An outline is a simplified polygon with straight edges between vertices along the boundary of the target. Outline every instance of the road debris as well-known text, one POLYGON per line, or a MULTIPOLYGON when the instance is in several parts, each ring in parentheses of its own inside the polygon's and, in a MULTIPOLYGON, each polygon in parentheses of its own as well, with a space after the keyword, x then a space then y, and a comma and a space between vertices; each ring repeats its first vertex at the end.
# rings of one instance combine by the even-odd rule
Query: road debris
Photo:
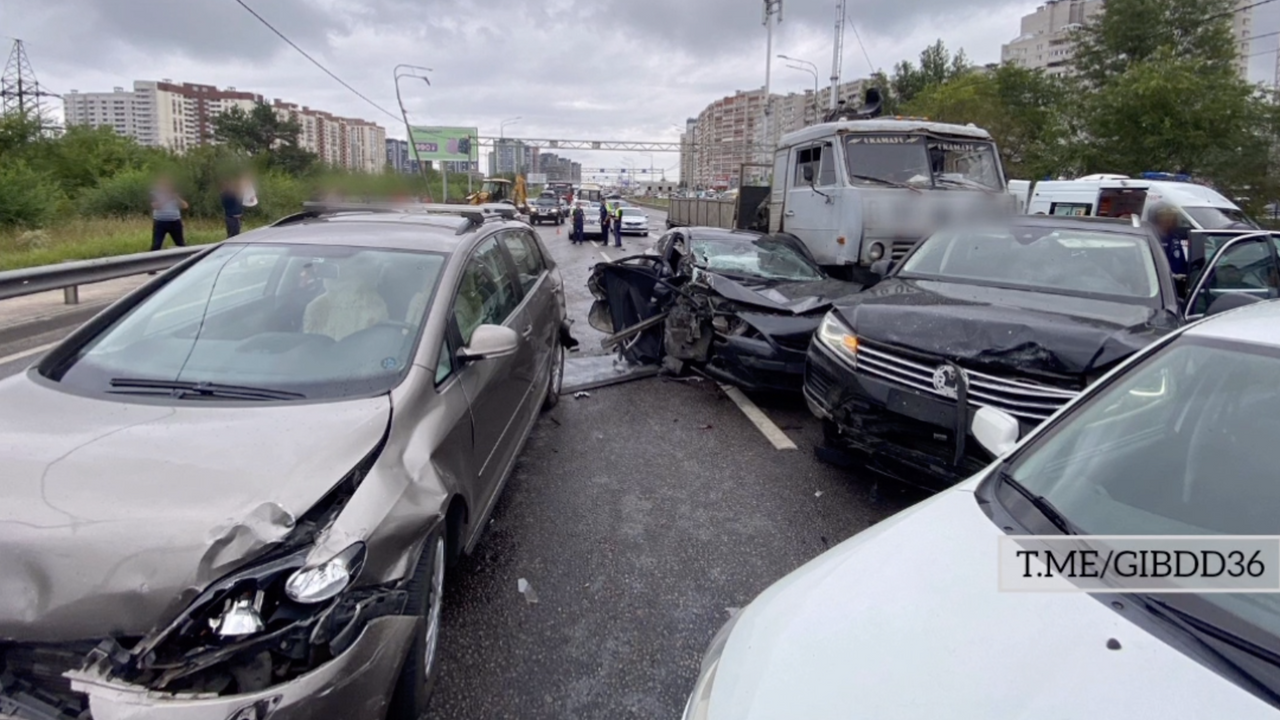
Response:
POLYGON ((581 391, 574 394, 574 399, 579 399, 590 398, 591 394, 585 391, 581 391))
POLYGON ((523 595, 529 604, 535 604, 538 602, 538 598, 530 583, 524 578, 520 578, 517 583, 518 591, 523 595))
POLYGON ((814 495, 816 499, 817 498, 820 498, 824 493, 823 491, 816 491, 814 495))

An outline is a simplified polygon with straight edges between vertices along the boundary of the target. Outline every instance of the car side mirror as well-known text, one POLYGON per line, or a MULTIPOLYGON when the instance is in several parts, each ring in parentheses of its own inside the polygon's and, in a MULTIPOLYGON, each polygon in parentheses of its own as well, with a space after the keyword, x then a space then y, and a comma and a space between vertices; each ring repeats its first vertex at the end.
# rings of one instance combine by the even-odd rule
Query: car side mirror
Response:
POLYGON ((805 182, 811 185, 815 183, 815 176, 814 169, 811 165, 807 165, 802 168, 802 176, 805 182))
POLYGON ((884 278, 892 271, 893 265, 893 260, 885 258, 875 262, 870 266, 870 272, 879 278, 884 278))
POLYGON ((476 328, 472 336, 470 344, 458 351, 458 357, 463 360, 472 361, 505 357, 515 354, 519 346, 519 335, 513 330, 504 326, 486 324, 476 328))
POLYGON ((978 441, 988 452, 997 457, 1003 456, 1017 444, 1021 432, 1018 420, 1005 412, 991 407, 982 407, 974 415, 971 432, 978 441))

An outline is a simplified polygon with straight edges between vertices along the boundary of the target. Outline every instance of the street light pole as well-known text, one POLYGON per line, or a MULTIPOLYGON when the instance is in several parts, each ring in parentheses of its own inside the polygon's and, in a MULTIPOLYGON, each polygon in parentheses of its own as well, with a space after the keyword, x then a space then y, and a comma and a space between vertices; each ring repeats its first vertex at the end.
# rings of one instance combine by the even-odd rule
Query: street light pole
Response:
MULTIPOLYGON (((407 112, 402 97, 399 81, 402 77, 413 77, 423 80, 430 87, 430 80, 424 75, 416 74, 420 72, 433 72, 432 69, 414 65, 400 64, 393 69, 393 76, 398 104, 402 115, 406 131, 408 144, 412 152, 414 160, 418 165, 420 173, 422 174, 428 195, 430 195, 429 180, 426 170, 420 159, 416 143, 412 135, 412 130, 407 117, 407 112), (402 73, 402 69, 407 71, 402 73)), ((447 203, 447 188, 445 198, 447 203)))
POLYGON ((819 72, 817 67, 814 63, 804 60, 780 54, 777 58, 789 61, 799 65, 788 65, 789 68, 808 72, 814 76, 814 95, 813 100, 815 124, 820 120, 820 113, 818 101, 819 87, 819 72))
POLYGON ((813 78, 813 122, 817 123, 819 118, 818 101, 818 66, 807 60, 801 60, 798 58, 789 58, 785 55, 778 55, 778 58, 785 60, 790 60, 794 63, 803 63, 810 66, 805 68, 804 65, 786 65, 793 70, 802 70, 807 73, 812 74, 813 78))
MULTIPOLYGON (((772 111, 771 82, 771 74, 773 54, 772 50, 773 42, 774 16, 777 15, 777 23, 782 21, 783 0, 764 0, 764 22, 767 32, 766 63, 766 72, 764 94, 764 131, 763 144, 771 154, 772 137, 771 133, 772 111)), ((741 185, 742 178, 738 181, 741 185)))

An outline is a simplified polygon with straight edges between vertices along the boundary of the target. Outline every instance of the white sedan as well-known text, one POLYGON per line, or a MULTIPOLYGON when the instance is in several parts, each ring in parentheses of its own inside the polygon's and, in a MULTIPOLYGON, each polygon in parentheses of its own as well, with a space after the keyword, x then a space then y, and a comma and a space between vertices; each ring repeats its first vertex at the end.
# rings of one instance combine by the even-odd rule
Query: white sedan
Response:
POLYGON ((622 234, 627 235, 649 236, 649 218, 643 211, 638 208, 624 206, 621 209, 622 234))
POLYGON ((1275 718, 1280 688, 1280 597, 1275 594, 1000 592, 997 544, 1003 535, 1080 535, 1275 536, 1280 515, 1280 442, 1280 302, 1269 302, 1216 316, 1155 343, 1088 389, 1019 443, 1016 420, 992 408, 982 408, 974 421, 974 436, 1000 459, 975 477, 850 539, 773 585, 733 618, 713 640, 685 713, 686 720, 981 718, 987 720, 1050 718, 1275 718))

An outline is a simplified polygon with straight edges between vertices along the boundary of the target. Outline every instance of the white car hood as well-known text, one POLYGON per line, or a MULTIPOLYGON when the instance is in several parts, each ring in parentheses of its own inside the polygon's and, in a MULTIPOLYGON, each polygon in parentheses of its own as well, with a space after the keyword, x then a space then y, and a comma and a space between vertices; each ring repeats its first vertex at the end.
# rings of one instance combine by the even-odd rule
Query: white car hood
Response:
POLYGON ((997 591, 997 538, 1002 532, 983 514, 970 490, 958 489, 939 495, 839 545, 775 584, 744 610, 729 639, 717 671, 710 704, 711 720, 814 720, 960 718, 991 720, 1097 720, 1101 718, 1275 718, 1271 707, 1084 594, 1016 594, 997 591), (1106 649, 1109 638, 1120 641, 1120 651, 1106 649))

